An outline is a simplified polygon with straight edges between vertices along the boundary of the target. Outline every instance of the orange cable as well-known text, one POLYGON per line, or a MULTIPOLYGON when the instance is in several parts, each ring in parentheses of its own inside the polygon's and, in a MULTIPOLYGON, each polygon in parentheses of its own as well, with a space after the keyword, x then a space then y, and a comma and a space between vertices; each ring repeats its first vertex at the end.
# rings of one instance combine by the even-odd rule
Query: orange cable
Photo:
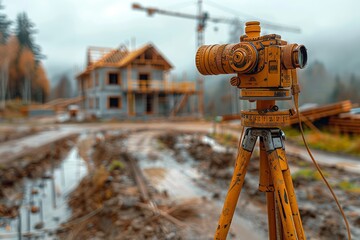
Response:
POLYGON ((305 138, 299 111, 297 97, 299 97, 294 95, 294 103, 296 110, 297 115, 298 117, 301 134, 304 144, 311 159, 316 168, 332 195, 344 220, 346 227, 348 238, 348 240, 351 240, 351 233, 349 224, 345 214, 332 188, 326 179, 320 167, 313 156, 307 143, 305 138))

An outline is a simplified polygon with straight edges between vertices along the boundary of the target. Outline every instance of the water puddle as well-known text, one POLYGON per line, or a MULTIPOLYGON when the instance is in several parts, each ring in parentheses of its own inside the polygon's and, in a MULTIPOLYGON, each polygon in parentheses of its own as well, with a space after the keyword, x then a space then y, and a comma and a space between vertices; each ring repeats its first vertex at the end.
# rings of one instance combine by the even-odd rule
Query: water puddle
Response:
MULTIPOLYGON (((187 149, 194 138, 199 137, 194 135, 183 135, 178 137, 173 150, 161 147, 156 141, 150 141, 140 136, 132 139, 131 143, 137 143, 136 147, 139 148, 133 156, 138 159, 139 166, 143 170, 145 177, 151 185, 161 192, 165 191, 170 198, 174 200, 180 200, 206 199, 202 210, 204 215, 210 218, 207 222, 207 228, 209 228, 210 236, 215 228, 217 220, 223 204, 223 196, 226 194, 228 182, 226 182, 226 187, 220 187, 218 183, 200 170, 198 166, 201 162, 195 160, 189 153, 187 149), (216 199, 214 197, 214 193, 219 193, 221 197, 216 199), (211 210, 205 210, 209 206, 211 206, 211 210)), ((251 222, 235 214, 232 230, 237 236, 228 235, 228 239, 235 239, 240 236, 240 231, 246 239, 258 239, 250 229, 255 229, 251 222)), ((200 136, 200 141, 211 146, 214 151, 225 153, 232 149, 227 149, 212 139, 206 136, 200 136)))
POLYGON ((61 223, 66 221, 71 216, 71 211, 67 204, 67 198, 69 193, 77 186, 80 181, 87 173, 87 169, 84 160, 79 156, 77 147, 73 147, 69 152, 67 156, 54 170, 48 169, 44 175, 49 178, 31 179, 24 179, 22 182, 22 190, 23 196, 20 210, 20 214, 16 219, 0 218, 0 239, 20 239, 20 232, 23 236, 23 239, 48 239, 59 226, 61 223), (41 230, 37 228, 42 227, 41 230), (27 235, 32 237, 25 237, 27 235))
POLYGON ((211 194, 200 187, 196 184, 196 180, 200 179, 201 175, 192 165, 190 160, 186 162, 181 163, 177 162, 170 151, 162 151, 157 153, 157 160, 152 160, 145 156, 137 156, 138 159, 142 159, 139 162, 140 168, 143 169, 145 176, 156 189, 161 192, 166 191, 171 198, 175 199, 182 199, 203 196, 211 197, 211 194))
POLYGON ((228 150, 227 148, 223 146, 218 143, 212 138, 209 137, 205 135, 203 135, 201 139, 202 142, 206 144, 209 144, 213 150, 213 151, 220 152, 227 152, 228 150))

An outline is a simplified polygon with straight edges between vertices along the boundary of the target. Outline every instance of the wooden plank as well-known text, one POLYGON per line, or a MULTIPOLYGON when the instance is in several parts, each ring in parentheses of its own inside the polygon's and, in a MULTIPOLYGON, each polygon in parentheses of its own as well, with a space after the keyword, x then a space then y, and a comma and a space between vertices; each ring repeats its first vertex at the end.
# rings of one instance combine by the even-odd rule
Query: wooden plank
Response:
POLYGON ((137 164, 135 159, 127 154, 124 154, 124 156, 129 164, 132 172, 132 174, 137 185, 141 196, 141 200, 145 203, 149 203, 150 199, 150 196, 148 192, 144 177, 138 165, 137 164))
POLYGON ((184 94, 180 100, 177 105, 176 104, 170 114, 170 116, 175 116, 184 106, 187 101, 187 100, 189 96, 188 94, 184 94))
MULTIPOLYGON (((310 121, 314 121, 321 118, 335 116, 342 113, 346 113, 350 111, 352 107, 351 101, 347 100, 348 101, 344 101, 333 104, 330 104, 301 111, 300 110, 301 115, 308 119, 310 121)), ((290 125, 298 123, 298 119, 296 115, 290 117, 290 125)))
POLYGON ((331 126, 331 129, 335 129, 335 131, 339 131, 343 133, 358 134, 360 134, 360 119, 355 115, 351 116, 351 114, 348 118, 344 118, 336 116, 337 117, 331 117, 329 121, 329 126, 331 126))
POLYGON ((232 115, 231 114, 227 115, 223 115, 221 116, 222 118, 221 122, 222 120, 222 122, 235 120, 239 120, 241 119, 241 115, 240 114, 236 114, 232 115))

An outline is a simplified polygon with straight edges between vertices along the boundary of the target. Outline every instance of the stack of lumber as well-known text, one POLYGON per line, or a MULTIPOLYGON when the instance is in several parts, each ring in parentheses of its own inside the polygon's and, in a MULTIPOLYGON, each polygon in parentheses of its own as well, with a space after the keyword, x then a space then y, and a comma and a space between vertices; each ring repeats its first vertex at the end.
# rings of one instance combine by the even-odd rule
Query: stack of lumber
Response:
POLYGON ((223 122, 235 120, 240 120, 241 118, 240 114, 229 114, 227 115, 222 115, 221 117, 221 121, 223 122))
POLYGON ((347 114, 341 114, 338 116, 331 117, 329 121, 329 126, 336 131, 344 133, 347 133, 360 134, 360 117, 359 113, 358 115, 346 113, 347 114))
POLYGON ((55 110, 56 111, 62 111, 66 110, 66 108, 70 105, 75 104, 79 104, 83 99, 82 95, 74 98, 61 98, 55 99, 46 103, 47 108, 50 108, 55 110))
MULTIPOLYGON (((351 111, 354 106, 349 99, 348 100, 335 103, 319 106, 309 108, 304 110, 300 110, 302 121, 303 122, 312 129, 317 129, 313 123, 314 121, 325 119, 322 123, 318 123, 335 131, 336 132, 346 133, 353 134, 360 134, 360 114, 351 113, 351 111)), ((240 114, 234 115, 222 115, 222 122, 230 121, 240 119, 240 114)), ((297 115, 295 115, 290 117, 290 125, 294 125, 298 124, 298 119, 297 115)))
MULTIPOLYGON (((307 120, 312 122, 319 119, 323 118, 336 116, 343 113, 349 113, 352 108, 352 104, 350 100, 345 100, 347 101, 344 101, 332 104, 325 105, 317 107, 313 107, 302 111, 300 111, 301 115, 307 119, 307 120)), ((298 117, 295 115, 290 117, 290 123, 291 125, 299 123, 298 122, 298 117)))

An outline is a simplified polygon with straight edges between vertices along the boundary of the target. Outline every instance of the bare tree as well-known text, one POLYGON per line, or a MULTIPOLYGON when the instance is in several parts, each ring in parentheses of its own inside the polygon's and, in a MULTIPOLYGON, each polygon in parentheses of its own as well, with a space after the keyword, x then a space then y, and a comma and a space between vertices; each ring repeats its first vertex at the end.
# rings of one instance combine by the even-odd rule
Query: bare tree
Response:
POLYGON ((3 110, 5 109, 6 103, 6 96, 8 83, 9 75, 8 71, 9 69, 9 63, 7 59, 2 63, 1 67, 0 78, 0 109, 3 110))

